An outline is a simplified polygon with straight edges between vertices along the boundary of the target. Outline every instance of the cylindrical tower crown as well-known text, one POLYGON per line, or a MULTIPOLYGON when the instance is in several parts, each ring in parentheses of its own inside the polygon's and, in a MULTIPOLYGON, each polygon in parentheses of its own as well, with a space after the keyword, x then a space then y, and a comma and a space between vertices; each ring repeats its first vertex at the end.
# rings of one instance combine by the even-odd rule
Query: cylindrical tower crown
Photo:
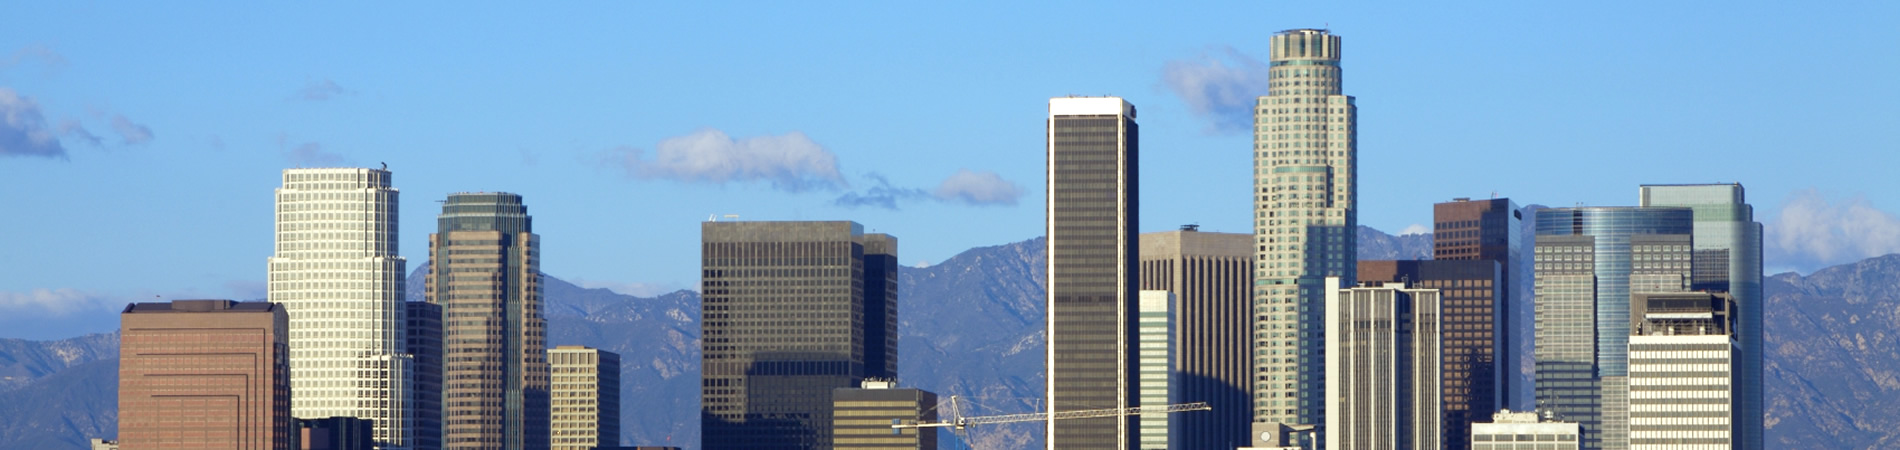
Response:
POLYGON ((1317 29, 1293 29, 1279 32, 1270 38, 1270 60, 1279 66, 1282 61, 1301 60, 1324 60, 1336 62, 1340 60, 1341 37, 1330 34, 1329 30, 1317 29))

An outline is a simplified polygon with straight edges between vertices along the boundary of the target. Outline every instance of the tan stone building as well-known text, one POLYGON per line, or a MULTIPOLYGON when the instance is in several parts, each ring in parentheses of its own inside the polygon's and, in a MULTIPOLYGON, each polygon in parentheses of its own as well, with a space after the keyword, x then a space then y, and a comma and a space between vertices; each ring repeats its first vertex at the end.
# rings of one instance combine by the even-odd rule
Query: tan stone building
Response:
POLYGON ((548 352, 551 371, 551 445, 554 450, 586 450, 619 446, 620 425, 620 357, 615 353, 582 346, 560 346, 548 352))
POLYGON ((910 428, 893 432, 893 420, 909 422, 937 420, 937 397, 933 392, 912 388, 897 388, 895 382, 887 380, 866 380, 857 388, 839 388, 834 390, 832 398, 833 419, 832 432, 834 449, 889 450, 937 450, 937 428, 910 428))
POLYGON ((122 313, 119 386, 119 446, 128 449, 291 449, 295 446, 290 410, 288 351, 288 320, 284 306, 261 302, 238 302, 227 300, 181 300, 168 303, 140 303, 128 305, 122 313))

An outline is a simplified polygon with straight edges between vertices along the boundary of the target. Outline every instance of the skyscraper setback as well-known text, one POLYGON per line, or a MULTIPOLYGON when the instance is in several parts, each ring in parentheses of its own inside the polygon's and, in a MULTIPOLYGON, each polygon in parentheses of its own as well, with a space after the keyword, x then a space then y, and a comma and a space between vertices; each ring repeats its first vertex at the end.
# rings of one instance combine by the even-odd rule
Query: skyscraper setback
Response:
POLYGON ((430 236, 430 268, 426 284, 428 302, 443 306, 442 342, 443 445, 450 449, 548 448, 549 444, 549 373, 539 271, 539 237, 532 232, 532 220, 519 195, 507 193, 459 193, 449 195, 438 218, 438 232, 430 236))
POLYGON ((285 169, 281 188, 276 190, 274 255, 269 258, 268 300, 285 306, 289 319, 289 343, 293 416, 300 418, 352 417, 373 420, 375 441, 385 449, 409 449, 412 445, 412 357, 406 349, 404 290, 406 261, 398 255, 398 195, 388 170, 356 168, 285 169))
POLYGON ((1319 28, 1281 31, 1270 38, 1269 93, 1258 98, 1255 109, 1254 182, 1255 279, 1253 408, 1255 421, 1288 425, 1318 424, 1325 419, 1324 340, 1325 277, 1339 277, 1348 286, 1356 283, 1357 172, 1356 147, 1356 108, 1353 97, 1342 94, 1341 38, 1319 28))
POLYGON ((702 224, 702 444, 707 450, 740 449, 830 448, 831 444, 833 389, 857 387, 866 377, 895 378, 896 363, 895 261, 898 240, 886 234, 867 234, 856 222, 707 222, 702 224))
MULTIPOLYGON (((1134 106, 1117 97, 1070 97, 1050 99, 1047 126, 1047 337, 1047 409, 1052 412, 1088 409, 1133 407, 1136 397, 1136 340, 1138 272, 1137 227, 1138 128, 1134 106)), ((1046 421, 1047 446, 1052 449, 1132 449, 1136 433, 1135 416, 1046 421)))

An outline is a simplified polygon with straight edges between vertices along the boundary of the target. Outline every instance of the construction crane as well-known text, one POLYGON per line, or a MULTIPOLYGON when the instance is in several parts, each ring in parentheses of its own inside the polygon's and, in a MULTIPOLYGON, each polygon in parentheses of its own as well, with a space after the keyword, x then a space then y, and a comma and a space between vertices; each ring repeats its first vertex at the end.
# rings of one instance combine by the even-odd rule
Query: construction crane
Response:
POLYGON ((907 421, 895 420, 892 426, 894 434, 904 429, 951 427, 959 431, 973 425, 984 425, 1051 420, 1060 420, 1126 416, 1148 414, 1164 414, 1212 409, 1206 402, 1199 402, 1153 406, 1046 412, 963 417, 958 402, 958 396, 952 396, 949 402, 952 418, 948 420, 934 421, 907 421))

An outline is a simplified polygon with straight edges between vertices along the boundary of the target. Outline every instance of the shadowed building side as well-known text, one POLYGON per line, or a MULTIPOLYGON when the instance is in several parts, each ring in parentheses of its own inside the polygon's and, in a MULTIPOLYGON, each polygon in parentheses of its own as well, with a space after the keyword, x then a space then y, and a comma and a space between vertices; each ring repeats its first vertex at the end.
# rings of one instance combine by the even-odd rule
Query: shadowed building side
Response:
POLYGON ((1174 294, 1174 375, 1171 380, 1176 397, 1174 403, 1207 402, 1212 410, 1170 415, 1171 448, 1191 449, 1244 447, 1250 443, 1251 404, 1248 393, 1251 388, 1252 360, 1252 234, 1220 233, 1184 229, 1175 231, 1139 234, 1140 286, 1141 290, 1165 290, 1174 294))

